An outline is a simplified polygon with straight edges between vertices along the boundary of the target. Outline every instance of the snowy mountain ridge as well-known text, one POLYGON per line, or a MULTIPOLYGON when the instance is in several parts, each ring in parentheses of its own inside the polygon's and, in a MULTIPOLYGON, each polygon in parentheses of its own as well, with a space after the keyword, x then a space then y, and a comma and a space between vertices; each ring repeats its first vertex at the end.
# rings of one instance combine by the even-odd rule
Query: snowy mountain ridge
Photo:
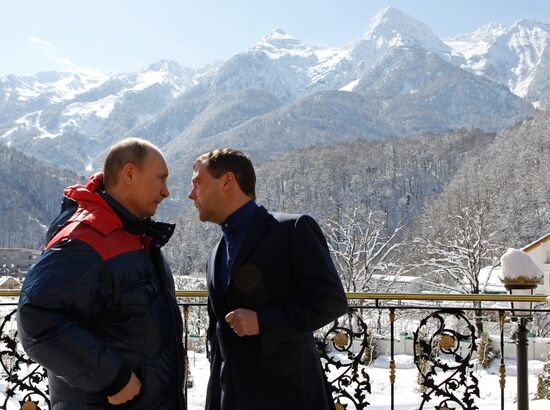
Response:
POLYGON ((244 147, 265 127, 272 127, 274 138, 261 147, 265 152, 275 152, 272 145, 277 144, 279 152, 289 146, 330 142, 351 138, 385 137, 391 135, 413 135, 462 128, 479 128, 491 132, 510 125, 533 113, 532 103, 544 105, 550 102, 550 71, 549 26, 541 23, 521 21, 509 28, 497 25, 484 26, 475 32, 442 41, 425 24, 393 7, 386 7, 377 14, 362 37, 340 48, 329 48, 303 42, 276 28, 249 48, 227 60, 196 69, 185 68, 175 61, 161 60, 138 72, 102 74, 91 72, 39 73, 31 77, 7 76, 0 78, 0 142, 49 162, 79 171, 91 169, 107 146, 126 135, 145 135, 161 145, 191 147, 190 140, 208 141, 204 147, 227 141, 244 147), (361 96, 337 94, 338 90, 361 96), (348 126, 352 118, 360 125, 348 126), (286 129, 279 128, 281 123, 289 123, 286 129), (368 117, 368 122, 357 120, 368 117), (50 142, 59 139, 55 146, 50 142))
POLYGON ((42 95, 49 95, 51 103, 55 103, 74 99, 77 95, 99 86, 109 78, 106 75, 77 72, 64 73, 56 72, 39 72, 33 77, 26 76, 22 77, 18 77, 14 75, 5 76, 0 79, 0 83, 5 92, 4 101, 14 97, 19 101, 24 102, 42 95))
POLYGON ((466 60, 462 67, 506 86, 515 94, 521 97, 526 98, 537 105, 547 105, 550 100, 550 94, 534 94, 533 90, 540 88, 547 88, 550 84, 550 71, 541 72, 548 63, 547 58, 550 41, 550 25, 534 21, 518 20, 510 27, 494 24, 488 24, 469 34, 462 34, 450 39, 445 39, 445 43, 459 53, 463 55, 466 60), (538 95, 536 100, 532 95, 538 95), (540 79, 542 73, 544 79, 540 79))

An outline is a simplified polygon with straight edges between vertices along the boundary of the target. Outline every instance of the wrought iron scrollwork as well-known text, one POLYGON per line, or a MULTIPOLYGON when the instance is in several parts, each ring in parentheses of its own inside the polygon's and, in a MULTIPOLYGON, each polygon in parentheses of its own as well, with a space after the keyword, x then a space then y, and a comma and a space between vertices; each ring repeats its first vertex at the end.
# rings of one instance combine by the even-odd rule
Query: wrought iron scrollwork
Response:
POLYGON ((9 407, 12 408, 14 402, 19 402, 20 408, 24 410, 43 410, 51 408, 48 391, 46 370, 36 363, 31 360, 24 352, 18 341, 15 321, 16 309, 14 309, 3 318, 0 328, 1 335, 0 342, 0 362, 1 370, 4 374, 4 379, 7 383, 6 390, 5 399, 0 408, 0 409, 7 410, 10 402, 12 403, 9 407))
POLYGON ((479 397, 478 379, 473 375, 473 368, 472 357, 477 348, 475 341, 475 328, 469 321, 462 311, 457 309, 443 309, 434 312, 422 320, 419 327, 414 333, 414 360, 418 369, 422 390, 422 399, 419 409, 423 409, 425 405, 435 406, 438 410, 452 409, 479 410, 474 401, 474 397, 479 397))
POLYGON ((335 401, 337 410, 352 409, 363 409, 368 406, 367 397, 371 392, 370 378, 366 370, 366 366, 363 361, 365 353, 369 347, 367 326, 355 310, 350 309, 348 315, 336 320, 330 329, 324 333, 323 337, 317 341, 326 377, 332 389, 332 394, 335 401))

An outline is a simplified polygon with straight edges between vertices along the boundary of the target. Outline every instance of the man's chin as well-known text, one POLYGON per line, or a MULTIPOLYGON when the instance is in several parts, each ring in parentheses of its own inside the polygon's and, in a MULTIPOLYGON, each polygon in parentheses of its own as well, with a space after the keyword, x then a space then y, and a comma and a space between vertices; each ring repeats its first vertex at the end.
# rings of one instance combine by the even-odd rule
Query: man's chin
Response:
POLYGON ((199 211, 198 213, 198 217, 201 222, 207 222, 209 221, 207 215, 204 214, 199 211))
POLYGON ((153 210, 148 210, 145 216, 143 217, 146 218, 152 218, 156 213, 156 209, 151 209, 153 210))
POLYGON ((150 217, 154 216, 157 213, 158 207, 160 204, 155 204, 150 211, 150 217))

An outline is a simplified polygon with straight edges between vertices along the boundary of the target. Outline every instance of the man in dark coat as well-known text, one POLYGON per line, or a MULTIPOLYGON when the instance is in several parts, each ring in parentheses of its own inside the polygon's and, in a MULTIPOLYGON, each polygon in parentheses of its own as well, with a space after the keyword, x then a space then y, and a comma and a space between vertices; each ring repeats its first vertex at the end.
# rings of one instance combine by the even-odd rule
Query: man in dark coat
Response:
POLYGON ((160 150, 146 141, 132 138, 124 140, 112 147, 105 161, 104 172, 93 175, 86 185, 75 185, 66 189, 61 213, 50 225, 46 249, 29 271, 22 288, 18 312, 18 329, 22 344, 28 355, 47 369, 51 402, 53 410, 106 409, 110 408, 180 410, 185 408, 183 393, 184 365, 181 317, 175 296, 173 278, 160 250, 173 233, 174 226, 150 220, 158 206, 169 194, 166 183, 168 171, 160 150))
POLYGON ((309 216, 269 212, 255 202, 255 173, 251 162, 242 152, 230 149, 220 149, 201 155, 195 163, 191 191, 188 195, 197 208, 200 220, 220 224, 223 236, 212 251, 207 263, 208 302, 210 321, 208 336, 211 348, 211 371, 207 393, 206 410, 273 410, 288 409, 327 410, 334 406, 328 390, 312 332, 347 312, 347 301, 342 285, 329 253, 325 239, 317 223, 309 216))

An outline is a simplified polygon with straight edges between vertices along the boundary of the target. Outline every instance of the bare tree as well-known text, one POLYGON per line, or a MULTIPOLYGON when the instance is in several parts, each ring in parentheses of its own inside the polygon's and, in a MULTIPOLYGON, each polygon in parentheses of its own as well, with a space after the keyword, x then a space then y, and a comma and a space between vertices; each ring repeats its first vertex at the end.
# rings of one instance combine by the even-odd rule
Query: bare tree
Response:
POLYGON ((398 236, 403 226, 401 225, 390 233, 386 234, 386 221, 380 212, 368 211, 353 205, 349 211, 342 211, 339 220, 331 219, 327 221, 325 230, 329 247, 338 268, 347 291, 380 291, 382 281, 372 281, 373 275, 377 274, 386 275, 392 274, 393 280, 389 282, 384 282, 387 291, 399 275, 403 273, 404 269, 396 259, 397 249, 403 244, 398 241, 398 236))
POLYGON ((179 275, 204 277, 205 273, 206 261, 210 251, 220 236, 219 228, 214 224, 199 222, 195 209, 189 209, 176 220, 176 229, 173 236, 163 250, 170 264, 172 271, 175 276, 179 275))
MULTIPOLYGON (((415 267, 425 278, 425 283, 431 286, 433 290, 469 294, 480 294, 483 285, 480 281, 480 272, 483 267, 491 264, 502 251, 500 226, 498 220, 496 197, 499 191, 499 185, 487 183, 490 178, 485 174, 485 183, 481 183, 476 167, 472 166, 466 168, 447 188, 443 195, 435 201, 421 219, 419 233, 413 241, 418 257, 415 267)), ((476 325, 479 331, 484 330, 479 312, 476 316, 476 325)), ((479 303, 474 302, 474 307, 480 308, 479 303)))

